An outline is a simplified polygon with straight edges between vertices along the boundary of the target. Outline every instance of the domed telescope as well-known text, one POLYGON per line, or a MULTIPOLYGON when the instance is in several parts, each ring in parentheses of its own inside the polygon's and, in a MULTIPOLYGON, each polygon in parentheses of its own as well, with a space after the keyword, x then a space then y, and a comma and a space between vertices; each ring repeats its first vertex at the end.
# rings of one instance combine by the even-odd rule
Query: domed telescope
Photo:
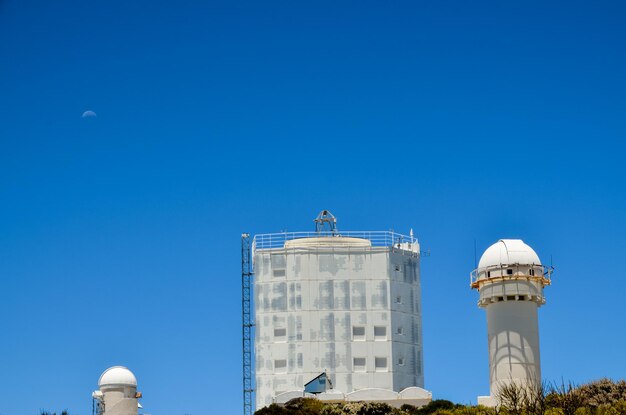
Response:
POLYGON ((545 303, 544 287, 551 284, 552 267, 543 266, 538 256, 532 248, 519 239, 501 239, 486 250, 481 257, 477 268, 471 274, 471 288, 479 291, 478 306, 486 309, 487 315, 490 374, 490 396, 478 397, 478 403, 487 406, 497 405, 496 397, 500 388, 514 383, 522 387, 537 385, 541 382, 540 358, 538 324, 538 308, 545 303))
POLYGON ((138 409, 142 406, 137 402, 142 395, 137 389, 137 381, 133 373, 125 367, 121 366, 113 366, 102 373, 98 383, 99 389, 92 394, 97 415, 138 415, 138 409))

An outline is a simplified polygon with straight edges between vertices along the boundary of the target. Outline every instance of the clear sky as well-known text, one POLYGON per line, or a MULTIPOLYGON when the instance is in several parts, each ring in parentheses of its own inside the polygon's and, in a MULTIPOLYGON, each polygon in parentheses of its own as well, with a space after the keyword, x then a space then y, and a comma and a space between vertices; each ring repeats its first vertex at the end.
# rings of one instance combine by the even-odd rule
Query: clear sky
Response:
POLYGON ((523 238, 547 264, 552 256, 557 271, 539 315, 543 374, 547 380, 587 381, 605 376, 619 378, 626 374, 626 274, 623 263, 626 250, 626 7, 624 2, 380 1, 331 2, 257 1, 0 1, 0 415, 33 415, 41 408, 88 415, 99 374, 110 365, 125 364, 137 374, 147 414, 239 413, 241 409, 240 234, 313 229, 312 218, 324 208, 338 216, 340 230, 414 230, 424 248, 433 252, 422 264, 425 385, 437 397, 466 403, 488 393, 486 318, 467 282, 474 263, 474 239, 480 252, 500 238, 523 238), (88 109, 98 117, 80 117, 88 109))

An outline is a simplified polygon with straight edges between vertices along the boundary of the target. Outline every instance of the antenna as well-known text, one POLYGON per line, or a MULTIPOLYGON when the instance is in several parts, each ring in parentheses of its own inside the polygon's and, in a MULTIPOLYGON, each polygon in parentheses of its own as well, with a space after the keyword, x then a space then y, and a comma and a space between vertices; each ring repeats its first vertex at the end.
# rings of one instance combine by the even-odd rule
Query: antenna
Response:
POLYGON ((337 226, 337 220, 331 212, 327 210, 322 210, 318 215, 314 221, 316 225, 316 233, 321 234, 324 230, 325 225, 328 224, 329 230, 334 237, 338 233, 337 226))
POLYGON ((477 269, 477 251, 476 242, 476 238, 474 238, 474 269, 477 269))

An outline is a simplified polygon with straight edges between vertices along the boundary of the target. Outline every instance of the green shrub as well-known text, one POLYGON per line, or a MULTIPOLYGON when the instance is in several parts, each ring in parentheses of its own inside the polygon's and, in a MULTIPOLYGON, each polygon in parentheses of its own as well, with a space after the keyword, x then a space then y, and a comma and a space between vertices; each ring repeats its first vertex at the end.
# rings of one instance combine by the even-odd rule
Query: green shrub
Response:
POLYGON ((626 400, 626 381, 622 380, 618 382, 605 378, 582 385, 578 389, 578 390, 584 398, 584 405, 596 408, 600 407, 602 405, 613 404, 619 401, 626 400))
POLYGON ((296 398, 289 401, 285 404, 285 408, 290 412, 287 412, 291 414, 306 415, 318 415, 321 411, 324 406, 323 402, 317 399, 309 398, 296 398))
POLYGON ((264 407, 260 409, 255 412, 255 415, 288 415, 292 413, 287 409, 279 405, 275 404, 271 404, 270 406, 264 407))
POLYGON ((344 403, 325 404, 319 413, 321 415, 402 415, 403 412, 384 403, 380 402, 348 402, 344 403))
MULTIPOLYGON (((405 404, 399 410, 381 402, 357 402, 325 403, 316 399, 306 398, 296 398, 281 406, 274 404, 256 411, 255 415, 626 415, 626 381, 615 382, 609 379, 603 379, 579 386, 563 382, 547 387, 543 385, 521 387, 513 384, 502 389, 498 398, 502 405, 496 408, 455 404, 447 400, 435 400, 421 407, 405 404)), ((40 415, 57 415, 46 411, 41 411, 40 415)), ((61 415, 68 415, 65 410, 61 415)))
POLYGON ((430 402, 426 405, 419 408, 417 413, 420 415, 427 415, 435 413, 439 411, 446 410, 450 410, 455 409, 456 405, 450 401, 446 400, 438 399, 439 400, 434 400, 430 402))

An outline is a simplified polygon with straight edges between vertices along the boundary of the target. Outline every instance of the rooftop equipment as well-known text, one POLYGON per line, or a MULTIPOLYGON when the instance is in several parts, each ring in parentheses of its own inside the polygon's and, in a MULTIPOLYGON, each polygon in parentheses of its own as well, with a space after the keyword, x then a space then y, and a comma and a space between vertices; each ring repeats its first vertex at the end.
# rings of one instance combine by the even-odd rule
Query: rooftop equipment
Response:
POLYGON ((308 382, 304 385, 304 392, 306 393, 317 394, 325 392, 329 389, 333 389, 332 383, 328 377, 328 376, 325 370, 324 372, 320 374, 313 379, 308 382))

